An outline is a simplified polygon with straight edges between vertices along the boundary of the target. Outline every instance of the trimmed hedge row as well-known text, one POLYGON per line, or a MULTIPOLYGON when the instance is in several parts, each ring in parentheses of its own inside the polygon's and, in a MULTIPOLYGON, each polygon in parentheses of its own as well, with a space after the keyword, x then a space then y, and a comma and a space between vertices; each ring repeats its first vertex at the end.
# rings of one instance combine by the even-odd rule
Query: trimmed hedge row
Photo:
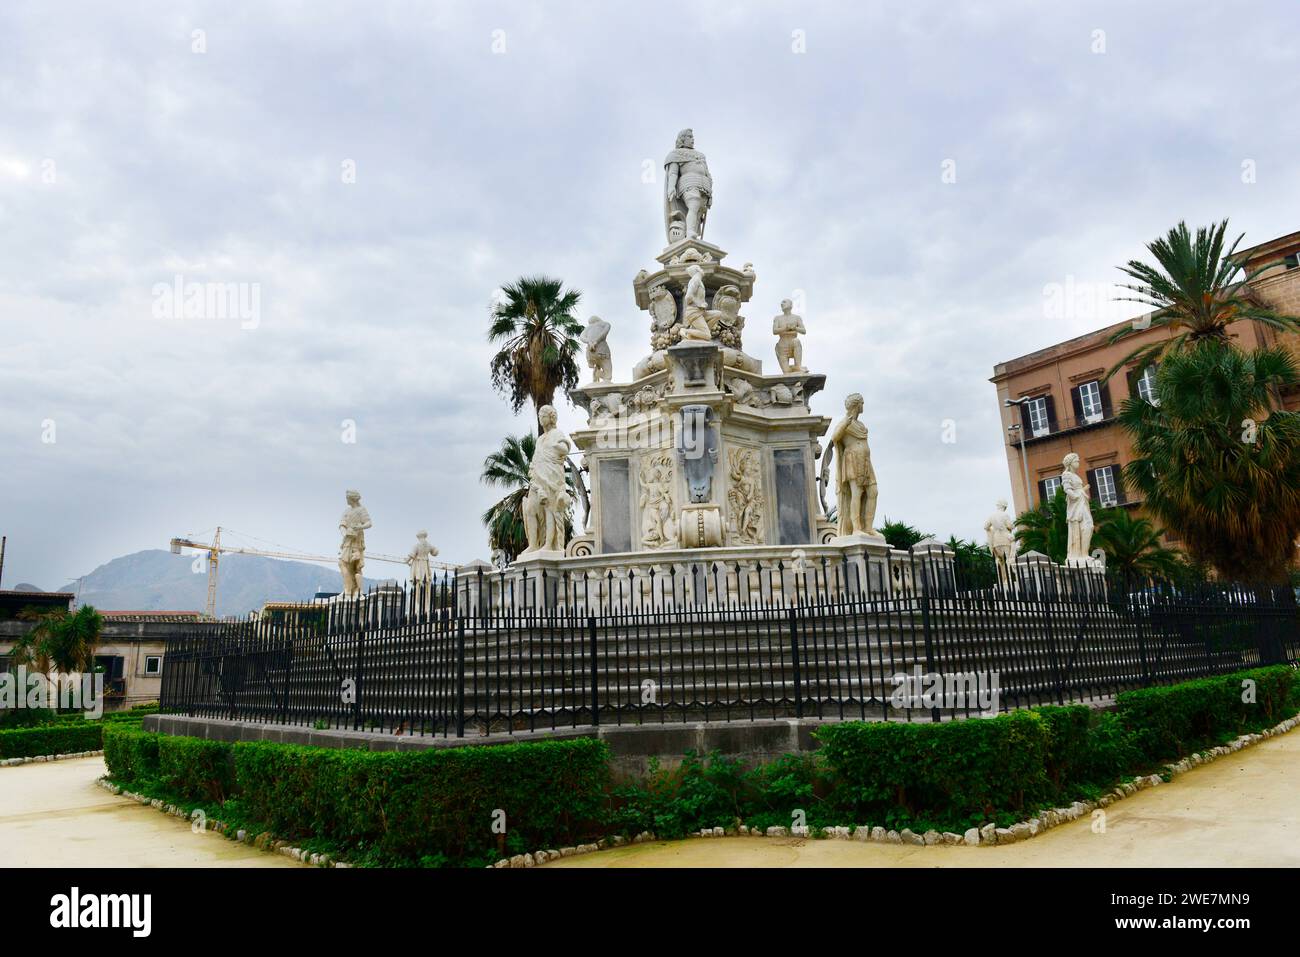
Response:
POLYGON ((98 750, 102 747, 101 726, 99 722, 83 721, 79 724, 62 723, 0 731, 0 759, 74 753, 85 751, 98 750))
POLYGON ((123 722, 139 724, 143 715, 156 712, 158 707, 155 702, 124 711, 107 714, 99 719, 87 719, 82 712, 62 713, 41 709, 13 709, 0 713, 0 717, 8 719, 9 727, 0 727, 0 759, 75 753, 92 750, 99 750, 103 747, 102 729, 106 724, 123 722))
POLYGON ((1199 679, 1171 686, 1143 689, 1122 693, 1117 698, 1118 714, 1144 758, 1151 762, 1176 758, 1246 733, 1256 732, 1274 725, 1300 710, 1300 682, 1295 671, 1285 666, 1273 666, 1217 677, 1199 679))
POLYGON ((254 742, 229 743, 154 734, 126 726, 105 727, 105 759, 113 780, 134 786, 153 784, 173 795, 192 801, 237 801, 240 814, 285 837, 311 837, 338 842, 372 862, 393 865, 462 863, 487 864, 504 854, 575 843, 598 833, 603 822, 609 776, 609 754, 605 743, 588 739, 404 752, 376 752, 254 742))
POLYGON ((789 825, 797 809, 812 827, 866 823, 900 829, 961 831, 993 820, 1002 826, 1030 817, 1042 808, 1098 796, 1125 777, 1156 770, 1160 763, 1275 724, 1300 710, 1300 681, 1289 667, 1279 666, 1121 694, 1115 711, 1099 712, 1080 705, 1014 711, 994 718, 941 723, 847 722, 820 727, 818 753, 790 755, 748 771, 730 758, 689 754, 678 768, 653 770, 645 780, 611 790, 606 744, 593 740, 478 746, 410 752, 370 752, 254 742, 227 743, 152 734, 126 722, 104 726, 105 758, 114 781, 193 802, 226 802, 227 812, 287 838, 312 837, 340 844, 365 862, 388 864, 481 864, 515 853, 576 843, 597 834, 653 832, 665 838, 742 821, 752 826, 789 825), (509 836, 498 836, 491 826, 499 819, 509 836), (1242 691, 1253 681, 1253 698, 1242 691))

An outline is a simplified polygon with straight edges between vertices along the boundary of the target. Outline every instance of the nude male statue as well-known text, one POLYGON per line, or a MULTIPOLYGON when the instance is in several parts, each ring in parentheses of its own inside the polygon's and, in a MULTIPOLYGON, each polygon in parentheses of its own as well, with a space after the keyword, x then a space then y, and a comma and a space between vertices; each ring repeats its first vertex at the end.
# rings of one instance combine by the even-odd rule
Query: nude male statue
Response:
POLYGON ((808 371, 802 364, 803 349, 799 336, 806 333, 802 317, 792 313, 792 301, 784 298, 780 305, 782 313, 773 319, 773 334, 779 337, 775 348, 779 367, 782 373, 802 373, 808 371))

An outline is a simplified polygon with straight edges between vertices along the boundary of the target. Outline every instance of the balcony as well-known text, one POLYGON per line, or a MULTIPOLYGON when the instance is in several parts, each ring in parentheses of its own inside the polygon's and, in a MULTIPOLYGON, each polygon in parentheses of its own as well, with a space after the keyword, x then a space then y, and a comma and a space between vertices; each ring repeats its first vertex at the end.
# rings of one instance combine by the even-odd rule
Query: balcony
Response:
MULTIPOLYGON (((1058 417, 1049 424, 1049 430, 1036 434, 1031 434, 1025 438, 1024 445, 1029 446, 1063 436, 1103 427, 1115 423, 1116 417, 1113 413, 1109 415, 1100 414, 1096 416, 1080 418, 1070 417, 1058 417)), ((1020 436, 1021 428, 1008 432, 1008 445, 1018 448, 1021 444, 1020 436)))

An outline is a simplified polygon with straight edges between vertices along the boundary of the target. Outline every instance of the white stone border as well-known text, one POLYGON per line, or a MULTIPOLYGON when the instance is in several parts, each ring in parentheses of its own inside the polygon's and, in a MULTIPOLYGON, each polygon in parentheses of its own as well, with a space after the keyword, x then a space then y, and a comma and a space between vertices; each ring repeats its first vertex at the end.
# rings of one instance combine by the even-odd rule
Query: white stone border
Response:
MULTIPOLYGON (((1140 791, 1165 783, 1160 773, 1140 777, 1119 786, 1096 801, 1077 801, 1069 806, 1042 811, 1036 817, 1000 829, 992 822, 964 833, 927 831, 920 835, 908 829, 888 830, 880 826, 833 826, 822 829, 821 834, 830 839, 925 846, 944 845, 988 846, 1008 844, 1030 839, 1054 827, 1077 819, 1140 791)), ((1288 732, 1300 725, 1300 715, 1296 715, 1263 732, 1243 735, 1226 744, 1193 754, 1165 767, 1163 772, 1170 779, 1193 768, 1238 751, 1261 740, 1288 732)), ((657 840, 652 832, 644 832, 631 840, 615 837, 595 843, 518 855, 498 861, 489 868, 533 867, 553 860, 626 844, 657 840)), ((741 824, 730 828, 717 827, 689 834, 688 838, 713 838, 731 836, 767 837, 811 837, 810 828, 773 826, 764 831, 741 824)))
MULTIPOLYGON (((244 829, 237 829, 225 822, 209 819, 203 829, 271 853, 279 853, 309 866, 337 868, 349 868, 354 866, 346 862, 339 861, 329 855, 311 852, 292 846, 286 841, 276 840, 270 832, 253 833, 244 829)), ((161 811, 171 816, 189 820, 206 813, 199 808, 187 814, 183 808, 126 789, 112 783, 105 777, 100 777, 96 783, 109 792, 135 801, 161 811)))
POLYGON ((0 759, 0 766, 13 766, 34 763, 39 763, 96 756, 102 756, 104 752, 100 749, 88 751, 35 756, 19 757, 0 759))

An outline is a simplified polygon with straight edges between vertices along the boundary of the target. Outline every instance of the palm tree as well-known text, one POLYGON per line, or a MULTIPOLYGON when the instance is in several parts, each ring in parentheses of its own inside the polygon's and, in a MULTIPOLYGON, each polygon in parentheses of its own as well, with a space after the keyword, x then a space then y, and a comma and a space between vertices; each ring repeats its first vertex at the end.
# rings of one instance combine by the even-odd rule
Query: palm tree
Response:
POLYGON ((1222 579, 1284 582, 1300 529, 1300 414, 1272 409, 1273 392, 1300 385, 1300 371, 1287 349, 1261 348, 1249 351, 1214 340, 1204 340, 1166 359, 1157 370, 1156 384, 1159 406, 1131 397, 1120 406, 1119 423, 1133 437, 1136 458, 1125 467, 1125 480, 1144 495, 1147 511, 1181 536, 1191 559, 1211 565, 1222 579))
POLYGON ((35 623, 31 629, 14 641, 10 654, 13 664, 28 666, 48 676, 53 668, 50 654, 50 642, 51 636, 58 623, 67 615, 67 611, 63 609, 52 610, 26 606, 18 613, 17 618, 22 621, 35 623))
MULTIPOLYGON (((1279 314, 1258 303, 1249 284, 1259 273, 1275 264, 1267 264, 1248 273, 1235 253, 1244 233, 1225 251, 1225 236, 1228 224, 1226 219, 1215 226, 1198 228, 1194 241, 1184 221, 1147 246, 1157 265, 1132 260, 1119 269, 1137 282, 1120 284, 1133 294, 1117 297, 1121 301, 1132 301, 1156 310, 1149 326, 1166 327, 1176 335, 1135 349, 1106 373, 1108 378, 1133 361, 1140 371, 1166 354, 1178 352, 1202 342, 1229 343, 1228 325, 1250 318, 1275 331, 1300 330, 1300 318, 1279 314)), ((1116 332, 1109 340, 1114 343, 1138 332, 1132 324, 1116 332)))
POLYGON ((908 550, 914 545, 925 539, 934 537, 930 534, 921 532, 915 527, 900 521, 892 521, 886 516, 878 530, 890 546, 897 549, 908 550))
MULTIPOLYGON (((485 460, 480 478, 486 484, 509 490, 506 495, 483 514, 482 519, 488 530, 490 548, 500 551, 507 562, 511 562, 527 548, 526 528, 523 517, 523 504, 529 488, 529 474, 532 457, 535 451, 536 435, 529 433, 518 437, 506 436, 499 450, 490 454, 485 460)), ((565 515, 565 541, 572 536, 572 515, 565 515)), ((572 500, 575 477, 572 469, 567 469, 566 476, 572 500)))
POLYGON ((50 659, 56 671, 63 674, 82 673, 90 671, 94 664, 95 651, 104 625, 104 618, 93 606, 84 605, 71 614, 64 616, 55 627, 50 642, 50 659))
POLYGON ((1066 517, 1066 499, 1063 491, 1058 490, 1055 496, 1037 506, 1022 513, 1015 521, 1015 536, 1021 553, 1032 551, 1045 555, 1058 564, 1065 563, 1068 546, 1068 529, 1066 517))
POLYGON ((532 401, 535 410, 552 403, 557 389, 570 390, 579 383, 578 350, 582 326, 574 314, 581 296, 578 290, 565 290, 560 280, 542 276, 524 277, 503 288, 504 298, 492 307, 489 341, 500 346, 490 365, 493 386, 510 400, 513 412, 518 413, 526 402, 532 401))
POLYGON ((1160 540, 1164 532, 1156 528, 1149 519, 1133 515, 1124 508, 1106 509, 1105 519, 1095 530, 1093 542, 1106 553, 1107 569, 1129 581, 1144 579, 1159 579, 1168 580, 1180 578, 1185 570, 1180 553, 1163 545, 1160 540))
POLYGON ((490 548, 501 552, 507 561, 512 561, 528 547, 523 518, 523 502, 528 490, 530 464, 535 447, 535 435, 530 433, 518 437, 506 436, 499 450, 492 453, 484 460, 481 479, 485 484, 509 490, 506 495, 484 513, 483 520, 488 530, 490 548))

